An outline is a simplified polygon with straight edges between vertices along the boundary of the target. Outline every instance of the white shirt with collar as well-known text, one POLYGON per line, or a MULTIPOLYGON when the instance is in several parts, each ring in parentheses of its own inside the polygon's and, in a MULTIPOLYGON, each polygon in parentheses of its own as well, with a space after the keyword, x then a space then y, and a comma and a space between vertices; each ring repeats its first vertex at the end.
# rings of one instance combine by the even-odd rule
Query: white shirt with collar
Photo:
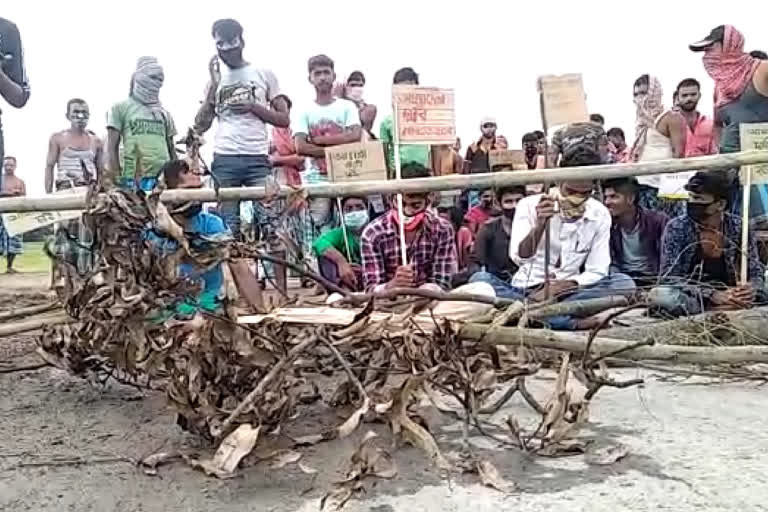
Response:
MULTIPOLYGON (((595 199, 589 198, 586 203, 585 214, 580 218, 572 222, 565 222, 558 213, 550 219, 550 276, 552 280, 571 280, 577 282, 580 287, 585 287, 596 283, 608 275, 611 260, 610 255, 610 240, 611 216, 606 207, 595 199)), ((514 287, 527 288, 545 283, 544 260, 544 234, 539 242, 535 254, 529 258, 520 258, 519 253, 520 244, 533 228, 537 219, 536 208, 543 194, 538 194, 524 198, 518 203, 510 237, 509 257, 520 266, 511 283, 514 287)))

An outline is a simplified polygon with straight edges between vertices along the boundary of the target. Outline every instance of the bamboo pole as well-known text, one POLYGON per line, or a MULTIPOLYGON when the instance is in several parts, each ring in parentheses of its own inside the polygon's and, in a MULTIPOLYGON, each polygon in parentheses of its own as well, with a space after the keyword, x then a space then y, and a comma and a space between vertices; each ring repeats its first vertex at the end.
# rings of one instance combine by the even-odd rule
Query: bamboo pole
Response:
MULTIPOLYGON (((611 357, 633 360, 653 360, 692 364, 715 364, 762 363, 768 362, 768 346, 708 347, 701 347, 670 345, 652 345, 639 347, 616 354, 611 357)), ((481 341, 490 345, 521 345, 579 353, 583 353, 587 344, 586 335, 574 333, 543 330, 500 327, 494 328, 481 324, 465 324, 459 331, 459 337, 469 340, 481 341)), ((591 351, 594 355, 613 353, 636 344, 637 342, 609 338, 597 337, 593 342, 591 351)))
POLYGON ((36 314, 43 313, 62 307, 57 301, 45 304, 39 305, 41 304, 21 308, 13 309, 0 313, 0 322, 4 322, 10 320, 36 314))
MULTIPOLYGON (((541 183, 545 181, 556 182, 571 179, 589 179, 602 180, 619 177, 640 176, 704 170, 721 170, 751 165, 768 163, 768 151, 750 151, 745 152, 681 159, 675 159, 627 164, 619 164, 584 167, 518 171, 507 171, 467 175, 454 175, 396 181, 388 180, 317 184, 303 187, 310 197, 327 197, 424 192, 472 188, 486 188, 541 183)), ((167 190, 161 195, 162 202, 173 203, 189 201, 211 202, 220 200, 261 199, 267 197, 264 187, 244 187, 240 188, 221 188, 218 197, 213 189, 185 189, 167 190)), ((0 199, 0 212, 50 211, 80 209, 85 207, 85 193, 57 197, 49 196, 41 198, 28 197, 0 199)), ((289 187, 282 187, 276 195, 284 198, 295 191, 289 187)))
POLYGON ((51 326, 77 322, 77 320, 62 312, 53 314, 45 314, 35 317, 25 319, 17 322, 13 322, 0 325, 0 338, 2 337, 14 335, 41 329, 46 326, 51 326))

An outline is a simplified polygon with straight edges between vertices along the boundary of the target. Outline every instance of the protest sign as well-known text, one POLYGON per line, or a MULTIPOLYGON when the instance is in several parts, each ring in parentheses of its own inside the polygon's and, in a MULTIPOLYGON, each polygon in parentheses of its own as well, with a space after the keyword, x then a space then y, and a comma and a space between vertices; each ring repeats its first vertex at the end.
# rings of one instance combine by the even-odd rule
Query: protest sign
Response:
POLYGON ((541 95, 543 122, 544 120, 546 128, 578 122, 588 121, 589 117, 587 109, 582 78, 581 74, 568 74, 560 76, 552 75, 541 76, 538 80, 538 89, 541 95))
MULTIPOLYGON (((744 123, 739 126, 740 130, 741 151, 758 150, 768 150, 768 123, 744 123)), ((768 164, 751 165, 751 181, 752 185, 768 183, 768 164)), ((742 167, 742 184, 745 180, 745 174, 747 167, 742 167)))
POLYGON ((393 104, 396 118, 397 134, 397 143, 402 144, 453 144, 456 139, 454 101, 454 90, 412 86, 394 86, 393 91, 393 104))
POLYGON ((332 182, 349 182, 373 180, 387 180, 387 173, 383 147, 380 142, 373 141, 340 145, 326 148, 326 159, 329 177, 332 182))
POLYGON ((491 169, 502 168, 509 170, 523 170, 527 169, 524 151, 520 150, 491 150, 489 153, 489 163, 491 169))
POLYGON ((684 188, 684 187, 695 173, 695 171, 688 171, 683 172, 661 175, 658 194, 661 197, 668 199, 688 199, 688 193, 684 188))

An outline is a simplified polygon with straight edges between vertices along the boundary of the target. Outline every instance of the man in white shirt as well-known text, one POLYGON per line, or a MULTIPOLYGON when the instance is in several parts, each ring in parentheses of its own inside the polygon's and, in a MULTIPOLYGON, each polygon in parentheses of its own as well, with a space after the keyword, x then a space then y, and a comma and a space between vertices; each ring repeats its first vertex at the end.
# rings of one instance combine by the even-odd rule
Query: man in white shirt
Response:
MULTIPOLYGON (((526 197, 518 203, 510 237, 509 257, 520 267, 509 284, 493 283, 497 296, 541 301, 545 300, 545 232, 548 219, 550 232, 550 295, 560 301, 582 300, 617 294, 631 295, 635 290, 635 283, 627 276, 619 273, 609 274, 611 217, 606 207, 592 197, 593 184, 591 180, 564 181, 550 191, 548 195, 540 194, 526 197)), ((599 153, 588 148, 580 148, 562 159, 561 167, 598 165, 602 162, 599 153)), ((559 316, 546 320, 552 329, 582 329, 590 327, 594 322, 589 319, 577 319, 567 316, 559 316)))
MULTIPOLYGON (((254 66, 243 58, 244 43, 242 26, 233 18, 215 21, 212 30, 217 52, 209 64, 210 79, 205 99, 195 119, 195 129, 200 135, 210 128, 215 116, 219 121, 214 143, 214 158, 210 169, 220 187, 263 186, 267 177, 271 172, 267 126, 288 127, 290 123, 288 104, 285 97, 280 91, 277 78, 272 71, 254 66), (220 61, 225 66, 220 69, 220 61)), ((221 211, 224 220, 235 236, 239 236, 240 226, 238 201, 222 202, 221 211)))

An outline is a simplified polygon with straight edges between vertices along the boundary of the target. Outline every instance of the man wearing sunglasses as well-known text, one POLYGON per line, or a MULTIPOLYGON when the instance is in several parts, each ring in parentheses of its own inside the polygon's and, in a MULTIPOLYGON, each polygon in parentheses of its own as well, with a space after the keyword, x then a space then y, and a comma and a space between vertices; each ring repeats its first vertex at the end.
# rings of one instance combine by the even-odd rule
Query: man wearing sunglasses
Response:
MULTIPOLYGON (((288 127, 290 123, 288 101, 280 92, 277 78, 271 70, 257 67, 244 59, 243 52, 245 44, 242 25, 234 19, 223 19, 215 22, 212 31, 217 53, 209 63, 210 78, 205 99, 195 119, 195 129, 200 135, 210 129, 214 118, 218 118, 218 127, 214 142, 214 158, 210 169, 220 187, 246 187, 263 186, 271 171, 267 126, 288 127)), ((239 201, 224 201, 220 207, 225 222, 237 237, 240 231, 239 201)))

